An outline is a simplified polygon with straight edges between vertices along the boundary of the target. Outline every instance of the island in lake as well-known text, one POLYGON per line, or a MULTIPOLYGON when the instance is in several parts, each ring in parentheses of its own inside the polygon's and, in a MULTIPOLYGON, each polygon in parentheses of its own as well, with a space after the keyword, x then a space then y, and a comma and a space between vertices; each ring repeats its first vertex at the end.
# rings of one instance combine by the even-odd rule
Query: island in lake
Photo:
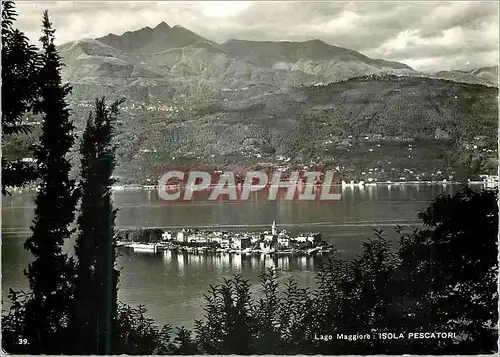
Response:
POLYGON ((194 229, 183 229, 176 232, 164 230, 160 228, 132 229, 125 229, 117 231, 117 246, 130 248, 137 252, 154 252, 168 250, 195 253, 215 253, 224 252, 246 254, 287 254, 294 255, 332 252, 335 248, 322 240, 321 233, 302 233, 296 236, 291 236, 289 232, 285 230, 279 231, 274 221, 270 231, 261 232, 241 232, 213 231, 194 229))

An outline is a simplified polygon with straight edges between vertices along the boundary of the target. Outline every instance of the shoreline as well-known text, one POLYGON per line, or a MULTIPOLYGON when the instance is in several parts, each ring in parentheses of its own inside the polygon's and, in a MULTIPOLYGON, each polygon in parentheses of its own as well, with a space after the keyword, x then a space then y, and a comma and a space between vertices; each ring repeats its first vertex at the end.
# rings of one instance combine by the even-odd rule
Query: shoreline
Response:
MULTIPOLYGON (((428 185, 426 186, 439 185, 441 186, 446 185, 494 185, 498 186, 500 182, 471 181, 467 182, 453 181, 441 182, 443 181, 399 181, 395 182, 391 181, 385 181, 383 182, 375 182, 353 183, 337 183, 330 185, 334 187, 365 187, 388 186, 409 186, 428 185)), ((157 190, 159 185, 147 185, 129 184, 127 185, 113 185, 111 189, 115 191, 150 190, 157 190)), ((172 185, 171 187, 176 189, 181 188, 186 188, 189 186, 183 185, 172 185)), ((204 189, 207 190, 213 189, 219 186, 214 185, 204 189)), ((276 187, 276 185, 269 185, 265 187, 276 187)), ((301 185, 304 186, 317 186, 313 184, 308 185, 301 185)), ((289 188, 286 186, 280 186, 280 188, 289 188)), ((241 187, 240 185, 235 187, 241 187)))
POLYGON ((229 248, 213 248, 206 246, 193 247, 172 245, 167 243, 155 243, 137 242, 117 241, 117 248, 122 248, 132 249, 134 253, 157 253, 166 251, 193 254, 225 254, 254 255, 287 256, 309 256, 314 254, 333 253, 337 251, 333 246, 329 245, 325 247, 316 246, 311 248, 303 249, 293 248, 295 249, 277 250, 247 249, 240 250, 229 248))
MULTIPOLYGON (((459 185, 482 185, 491 188, 500 186, 499 181, 471 181, 467 182, 455 181, 447 181, 445 182, 439 181, 385 181, 381 182, 344 183, 337 183, 330 185, 333 187, 366 187, 389 186, 436 186, 459 185)), ((125 184, 127 185, 111 185, 111 192, 134 191, 147 191, 158 190, 158 185, 125 184)), ((7 187, 7 191, 15 193, 26 192, 37 192, 37 187, 28 186, 26 187, 7 187)), ((189 186, 184 185, 172 185, 172 189, 184 189, 189 186)), ((203 190, 212 190, 218 186, 214 185, 203 190)), ((314 186, 318 186, 313 184, 303 185, 301 187, 314 186)), ((276 185, 269 185, 265 187, 276 187, 276 185)), ((286 186, 280 186, 280 188, 289 188, 286 186)))

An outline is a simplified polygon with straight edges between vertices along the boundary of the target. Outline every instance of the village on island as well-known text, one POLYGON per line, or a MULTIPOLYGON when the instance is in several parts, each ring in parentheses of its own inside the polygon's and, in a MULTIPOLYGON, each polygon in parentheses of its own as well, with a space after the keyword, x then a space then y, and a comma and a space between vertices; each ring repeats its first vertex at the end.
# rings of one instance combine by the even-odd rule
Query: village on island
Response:
POLYGON ((154 253, 166 250, 193 253, 229 253, 252 254, 286 254, 295 255, 334 252, 334 247, 323 241, 320 233, 302 233, 292 237, 288 231, 284 230, 279 231, 274 220, 270 231, 258 232, 241 232, 213 231, 194 229, 183 229, 176 232, 168 231, 158 228, 136 229, 122 229, 117 232, 117 246, 131 248, 135 252, 150 252, 154 253))

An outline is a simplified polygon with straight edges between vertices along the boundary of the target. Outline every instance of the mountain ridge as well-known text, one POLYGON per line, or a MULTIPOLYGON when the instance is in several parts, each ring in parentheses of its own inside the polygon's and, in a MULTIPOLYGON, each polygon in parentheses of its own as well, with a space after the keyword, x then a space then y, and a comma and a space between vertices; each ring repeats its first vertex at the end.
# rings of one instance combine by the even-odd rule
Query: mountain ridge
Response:
MULTIPOLYGON (((207 48, 206 55, 217 55, 215 48, 226 53, 226 56, 235 55, 240 58, 232 58, 242 66, 247 65, 261 67, 257 72, 262 72, 262 68, 274 70, 282 70, 304 74, 299 76, 306 80, 302 83, 296 83, 296 80, 284 81, 284 83, 306 84, 316 82, 329 83, 359 76, 378 73, 399 73, 405 75, 427 76, 431 78, 440 78, 474 84, 480 84, 498 87, 498 66, 483 67, 471 70, 460 70, 425 72, 415 70, 404 63, 380 58, 371 58, 357 51, 329 44, 319 39, 314 39, 303 41, 266 41, 244 40, 232 38, 222 43, 218 43, 201 36, 178 24, 170 27, 167 22, 163 21, 153 28, 148 26, 132 31, 126 31, 122 35, 110 34, 94 39, 100 42, 127 54, 131 59, 142 61, 145 57, 152 55, 158 57, 161 52, 164 56, 168 50, 184 48, 192 52, 192 46, 209 45, 211 49, 207 48), (491 73, 488 69, 496 68, 496 73, 491 73)), ((194 76, 199 75, 199 70, 177 71, 181 67, 189 67, 193 64, 184 64, 176 67, 176 73, 180 73, 183 78, 186 73, 190 73, 194 76)), ((201 60, 205 65, 213 59, 208 57, 201 60)), ((155 72, 153 68, 145 69, 155 72)), ((228 78, 221 79, 227 83, 228 78)))
MULTIPOLYGON (((286 46, 299 46, 303 47, 312 54, 312 59, 325 59, 325 56, 318 56, 313 50, 326 52, 329 48, 329 58, 336 52, 344 57, 336 59, 343 61, 348 58, 369 62, 373 64, 380 63, 378 59, 371 59, 367 56, 356 51, 328 44, 320 39, 315 39, 298 42, 296 41, 252 41, 235 39, 231 39, 221 44, 203 37, 180 25, 176 25, 171 28, 164 20, 153 28, 147 26, 137 30, 124 32, 122 35, 110 34, 95 39, 105 44, 124 51, 135 52, 140 51, 150 53, 158 52, 172 48, 189 46, 199 42, 204 43, 208 43, 218 46, 222 49, 241 55, 241 50, 230 46, 235 43, 244 43, 245 46, 260 44, 260 46, 268 45, 274 48, 286 46)), ((383 60, 388 67, 412 69, 405 64, 392 61, 387 61, 383 60)), ((260 61, 250 61, 255 63, 260 61)))
MULTIPOLYGON (((166 23, 113 37, 81 40, 59 46, 59 51, 64 63, 63 76, 73 88, 70 100, 80 130, 95 98, 103 95, 110 100, 124 97, 126 101, 116 139, 118 146, 118 172, 134 182, 152 180, 165 169, 161 165, 184 162, 205 162, 231 169, 236 166, 255 167, 262 164, 281 165, 280 157, 290 157, 290 164, 299 165, 311 162, 328 162, 335 167, 343 167, 343 175, 359 180, 366 168, 396 170, 403 176, 406 169, 430 173, 434 165, 446 167, 455 161, 455 151, 467 161, 469 156, 482 158, 484 170, 488 170, 497 139, 489 136, 495 133, 498 89, 485 87, 495 68, 474 69, 467 73, 427 73, 416 71, 402 63, 371 58, 352 50, 330 45, 318 39, 300 42, 231 40, 220 44, 206 39, 180 26, 171 27, 166 23), (410 154, 405 140, 425 140, 421 146, 414 146, 410 154), (483 137, 480 152, 471 152, 476 144, 476 137, 483 137), (395 162, 403 167, 388 166, 395 162)), ((452 176, 455 169, 447 169, 452 176)))
MULTIPOLYGON (((208 45, 213 48, 206 52, 216 53, 215 48, 226 53, 239 56, 237 60, 241 66, 246 64, 274 70, 286 70, 304 73, 303 78, 307 78, 304 83, 297 83, 292 79, 293 84, 330 83, 364 75, 379 73, 398 73, 404 75, 426 76, 430 78, 440 78, 474 84, 480 84, 498 87, 498 66, 483 67, 470 70, 457 70, 428 72, 418 71, 403 63, 379 58, 371 58, 357 51, 329 44, 319 39, 314 39, 303 41, 266 41, 244 40, 232 38, 222 43, 218 43, 201 36, 178 24, 171 27, 167 22, 163 21, 153 28, 147 26, 137 30, 125 32, 121 35, 111 34, 94 39, 128 56, 130 60, 136 61, 135 66, 144 67, 145 63, 136 62, 151 54, 157 56, 161 51, 164 55, 169 49, 208 45)), ((60 48, 67 48, 69 44, 62 44, 60 48)), ((211 58, 205 58, 203 62, 209 62, 211 58)), ((156 71, 151 68, 144 68, 152 72, 156 71)), ((197 75, 196 70, 192 75, 197 75)))
POLYGON ((150 53, 171 48, 182 47, 199 42, 215 43, 179 25, 171 27, 164 21, 163 21, 153 28, 145 27, 135 31, 127 31, 121 35, 111 34, 95 39, 98 41, 121 50, 134 53, 138 51, 146 52, 150 53))

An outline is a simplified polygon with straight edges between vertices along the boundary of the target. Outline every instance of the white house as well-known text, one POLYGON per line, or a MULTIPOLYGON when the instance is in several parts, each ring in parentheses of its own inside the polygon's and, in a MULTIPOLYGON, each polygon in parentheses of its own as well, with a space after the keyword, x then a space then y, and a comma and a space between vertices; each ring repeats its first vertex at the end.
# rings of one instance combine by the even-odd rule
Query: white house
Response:
POLYGON ((231 241, 231 248, 240 250, 245 249, 251 246, 250 238, 248 237, 233 237, 233 239, 231 241))
POLYGON ((225 237, 223 238, 222 239, 220 244, 221 246, 221 248, 229 248, 230 246, 230 239, 226 237, 225 237))
POLYGON ((189 236, 187 240, 192 243, 208 243, 208 241, 207 237, 201 234, 193 234, 189 236))
POLYGON ((26 158, 22 158, 21 161, 24 162, 36 162, 36 159, 29 157, 24 157, 26 158))
POLYGON ((221 243, 223 239, 222 235, 214 235, 210 237, 209 240, 213 243, 221 244, 221 243))
POLYGON ((250 237, 250 241, 252 245, 258 242, 259 240, 260 242, 260 236, 258 235, 253 235, 250 237))
POLYGON ((284 235, 279 235, 277 241, 279 247, 281 247, 288 248, 290 244, 290 238, 288 236, 284 235))
POLYGON ((187 242, 187 235, 185 229, 183 229, 183 230, 177 233, 177 241, 180 242, 187 242))
POLYGON ((302 234, 293 239, 295 240, 294 241, 301 243, 305 243, 308 242, 313 243, 318 241, 320 236, 318 233, 305 233, 307 234, 302 234))
POLYGON ((269 243, 273 242, 273 241, 275 237, 274 235, 270 234, 265 234, 264 237, 264 242, 269 243))
POLYGON ((163 232, 162 236, 162 240, 169 241, 173 240, 173 236, 171 232, 166 231, 164 232, 163 232))
POLYGON ((307 235, 300 235, 292 239, 296 242, 300 243, 304 243, 308 241, 307 239, 307 235))

